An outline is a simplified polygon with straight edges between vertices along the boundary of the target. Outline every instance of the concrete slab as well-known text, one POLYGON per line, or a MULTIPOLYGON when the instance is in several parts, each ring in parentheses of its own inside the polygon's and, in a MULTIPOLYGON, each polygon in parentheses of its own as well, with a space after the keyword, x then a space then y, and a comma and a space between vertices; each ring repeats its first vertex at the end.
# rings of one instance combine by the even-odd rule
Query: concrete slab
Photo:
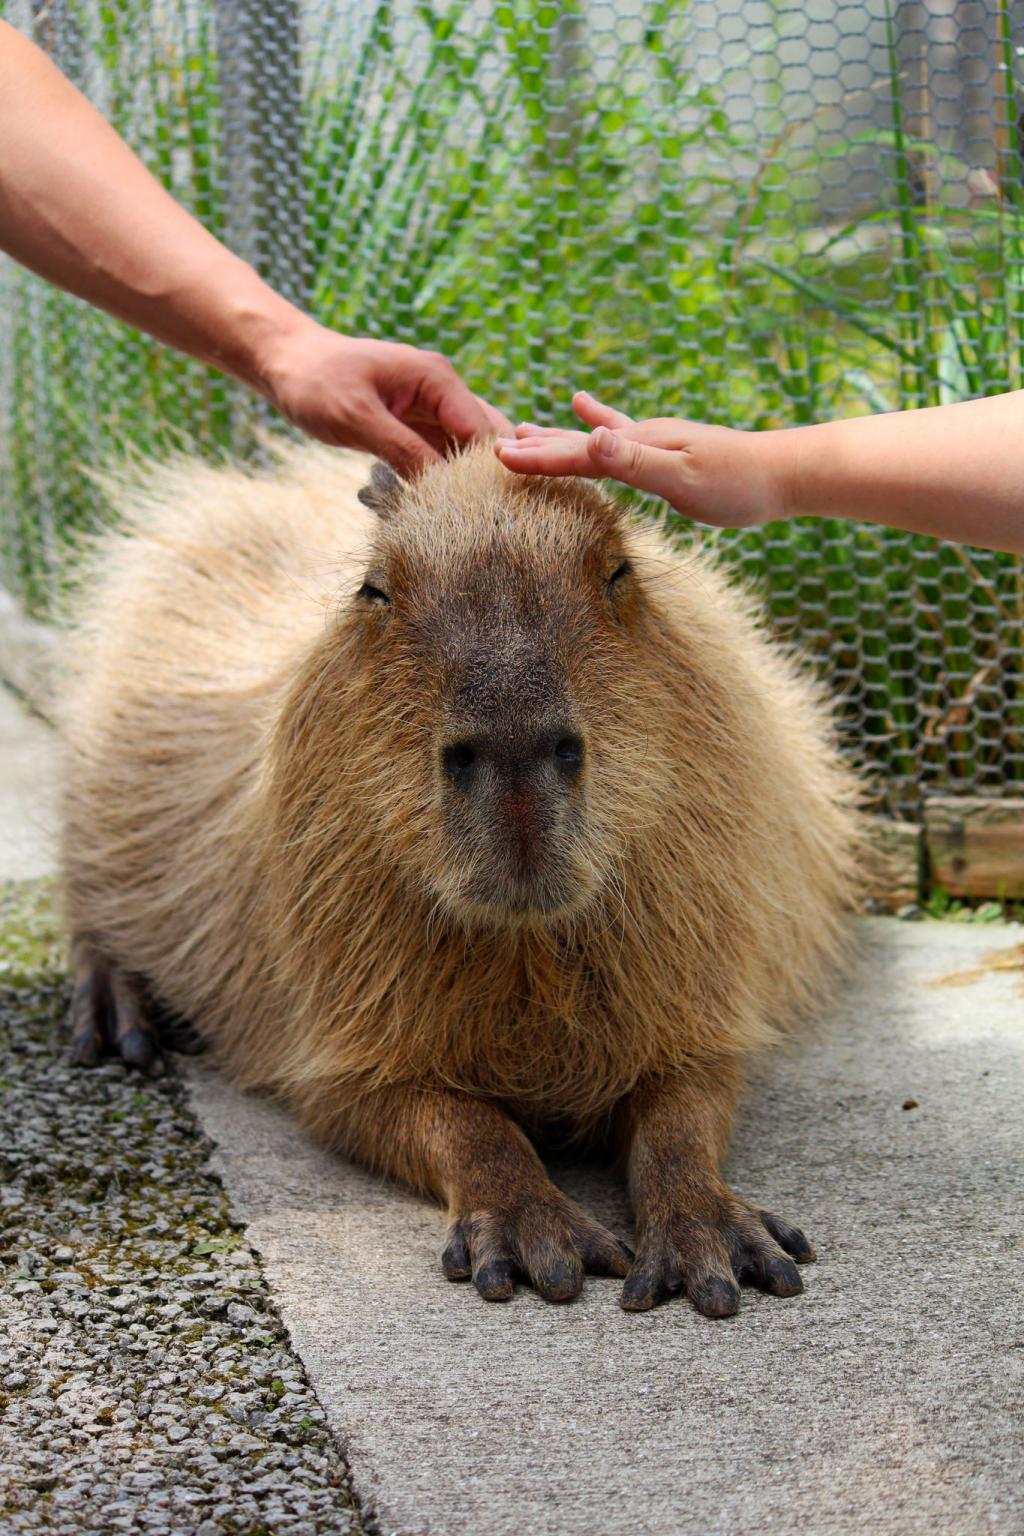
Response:
POLYGON ((56 802, 55 740, 52 729, 29 711, 19 697, 0 683, 0 879, 22 880, 51 875, 55 870, 57 817, 56 802))
MULTIPOLYGON (((616 1307, 617 1283, 591 1279, 577 1304, 555 1309, 523 1291, 509 1306, 487 1305, 437 1272, 441 1218, 427 1205, 316 1149, 275 1106, 237 1094, 201 1065, 192 1072, 192 1093, 233 1200, 247 1218, 286 1324, 347 1454, 358 1495, 382 1532, 413 1536, 664 1536, 765 1531, 833 1536, 868 1530, 900 1536, 1018 1536, 1024 1529, 1021 1110, 1024 1105, 1024 931, 862 920, 863 953, 852 984, 815 1040, 766 1061, 752 1087, 731 1163, 735 1187, 803 1224, 820 1250, 804 1296, 786 1303, 748 1292, 738 1318, 709 1323, 678 1301, 645 1316, 627 1316, 616 1307)), ((602 1171, 563 1168, 555 1176, 615 1228, 628 1231, 621 1191, 602 1171)))

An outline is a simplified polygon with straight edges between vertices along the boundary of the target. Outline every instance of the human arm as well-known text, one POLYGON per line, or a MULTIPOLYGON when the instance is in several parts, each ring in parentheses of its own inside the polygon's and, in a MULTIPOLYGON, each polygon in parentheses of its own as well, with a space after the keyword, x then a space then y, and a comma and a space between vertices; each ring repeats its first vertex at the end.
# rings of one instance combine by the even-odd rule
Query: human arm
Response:
POLYGON ((472 395, 443 357, 407 346, 342 336, 319 325, 272 290, 249 265, 230 252, 173 200, 108 124, 35 45, 0 20, 0 248, 36 273, 173 347, 223 371, 256 390, 299 427, 326 442, 374 450, 406 474, 438 455, 449 441, 464 442, 509 427, 500 414, 472 395))
POLYGON ((506 466, 527 473, 607 476, 663 497, 685 516, 720 526, 743 527, 804 515, 867 521, 979 546, 1024 552, 1024 390, 1004 395, 918 410, 854 418, 804 427, 750 432, 667 418, 635 422, 584 394, 574 396, 574 410, 593 431, 588 433, 520 427, 515 440, 499 439, 496 450, 506 466))

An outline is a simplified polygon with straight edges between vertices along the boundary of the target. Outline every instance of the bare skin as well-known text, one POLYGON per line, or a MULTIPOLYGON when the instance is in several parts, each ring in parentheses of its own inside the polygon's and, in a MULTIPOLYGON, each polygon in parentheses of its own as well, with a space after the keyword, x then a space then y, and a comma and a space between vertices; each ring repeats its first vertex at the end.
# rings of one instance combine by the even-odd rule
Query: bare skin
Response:
POLYGON ((1005 395, 919 410, 883 414, 790 429, 751 432, 671 418, 637 421, 581 392, 573 397, 573 408, 590 433, 521 425, 513 438, 498 438, 495 450, 506 467, 525 474, 607 477, 665 498, 681 514, 718 527, 747 527, 804 515, 866 521, 1012 553, 1024 551, 1024 500, 1021 496, 1021 443, 1024 438, 1024 390, 1005 395))
MULTIPOLYGON (((801 1230, 733 1195, 720 1176, 720 1163, 727 1145, 736 1095, 736 1073, 730 1062, 696 1063, 687 1076, 645 1081, 620 1105, 615 1127, 636 1218, 636 1254, 553 1184, 527 1135, 500 1107, 465 1093, 400 1086, 359 1099, 346 1114, 346 1149, 353 1157, 406 1184, 428 1191, 447 1206, 449 1225, 440 1262, 446 1279, 471 1280, 483 1300, 508 1301, 518 1280, 530 1284, 549 1302, 566 1302, 578 1296, 587 1273, 624 1278, 621 1305, 626 1311, 644 1311, 680 1293, 705 1317, 725 1317, 738 1311, 741 1284, 748 1283, 778 1297, 794 1297, 804 1288, 795 1264, 813 1261, 814 1253, 801 1230)), ((73 945, 74 987, 70 1016, 73 1061, 90 1067, 109 1053, 144 1071, 161 1070, 161 1047, 191 1051, 202 1047, 188 1026, 161 1030, 141 981, 103 956, 86 938, 73 945)))
POLYGON ((326 443, 371 451, 390 461, 403 475, 413 474, 451 446, 512 429, 502 414, 472 394, 442 355, 399 344, 340 335, 323 327, 275 293, 249 265, 231 253, 170 197, 108 124, 38 48, 7 23, 0 21, 0 249, 45 278, 169 345, 227 373, 261 394, 294 424, 326 443))

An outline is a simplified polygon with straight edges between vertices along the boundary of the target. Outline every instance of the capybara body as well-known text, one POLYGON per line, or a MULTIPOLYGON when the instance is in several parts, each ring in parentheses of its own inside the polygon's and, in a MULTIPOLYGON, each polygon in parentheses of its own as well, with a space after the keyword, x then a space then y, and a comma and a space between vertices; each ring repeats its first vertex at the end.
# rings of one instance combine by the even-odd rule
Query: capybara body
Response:
POLYGON ((356 455, 302 447, 262 475, 189 463, 156 470, 120 494, 122 526, 99 541, 69 652, 63 878, 78 967, 73 1020, 80 1057, 113 1043, 131 1060, 148 1028, 142 992, 191 1024, 242 1084, 272 1090, 330 1144, 446 1200, 452 1221, 443 1266, 498 1299, 522 1276, 553 1300, 576 1294, 585 1269, 627 1275, 623 1304, 639 1309, 681 1289, 708 1315, 734 1311, 741 1279, 785 1295, 801 1288, 792 1260, 811 1256, 802 1233, 732 1195, 720 1176, 742 1056, 794 1022, 820 994, 836 959, 858 843, 852 782, 832 750, 827 710, 797 668, 759 633, 749 605, 705 556, 679 553, 586 482, 518 479, 478 447, 406 484, 375 468, 356 455), (637 1258, 549 1182, 525 1130, 612 1139, 623 1153, 637 1219, 637 1258))

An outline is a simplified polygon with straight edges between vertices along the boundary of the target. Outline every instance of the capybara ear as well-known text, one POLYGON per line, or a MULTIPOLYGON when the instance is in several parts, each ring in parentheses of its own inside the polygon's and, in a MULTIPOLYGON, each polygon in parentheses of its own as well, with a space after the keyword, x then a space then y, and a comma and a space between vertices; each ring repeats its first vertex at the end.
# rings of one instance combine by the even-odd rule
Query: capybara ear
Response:
POLYGON ((370 483, 358 491, 357 495, 360 502, 373 510, 382 518, 386 518, 397 510, 403 487, 403 482, 391 467, 384 462, 378 460, 372 465, 370 483))

